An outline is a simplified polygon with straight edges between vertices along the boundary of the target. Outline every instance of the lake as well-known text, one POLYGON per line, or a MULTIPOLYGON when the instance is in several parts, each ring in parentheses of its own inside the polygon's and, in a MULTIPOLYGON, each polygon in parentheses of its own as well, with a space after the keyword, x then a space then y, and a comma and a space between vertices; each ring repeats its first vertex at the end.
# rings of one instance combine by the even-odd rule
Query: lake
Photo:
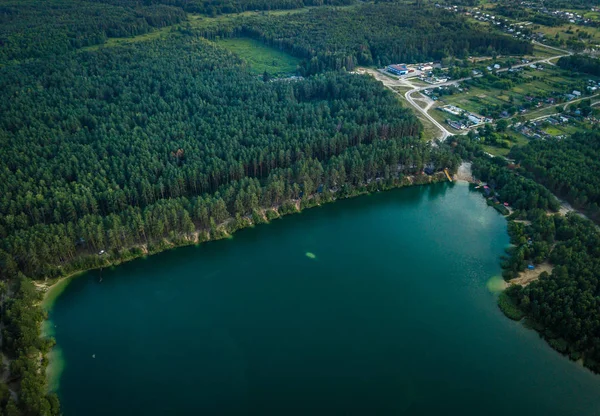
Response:
POLYGON ((408 188, 341 201, 236 233, 234 238, 170 251, 104 271, 100 283, 98 270, 72 280, 50 310, 50 321, 58 346, 52 366, 65 416, 122 415, 486 415, 600 415, 600 378, 551 349, 535 332, 504 317, 496 305, 496 294, 490 291, 489 279, 500 274, 499 259, 508 243, 506 220, 465 184, 457 183, 408 188))

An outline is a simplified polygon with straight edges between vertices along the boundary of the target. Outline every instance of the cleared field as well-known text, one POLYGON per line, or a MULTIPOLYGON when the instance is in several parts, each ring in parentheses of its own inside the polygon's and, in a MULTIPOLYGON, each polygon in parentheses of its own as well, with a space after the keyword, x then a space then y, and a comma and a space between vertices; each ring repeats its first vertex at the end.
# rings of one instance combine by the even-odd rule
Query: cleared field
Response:
POLYGON ((164 37, 172 30, 172 27, 168 26, 163 28, 154 30, 154 31, 145 34, 129 37, 119 37, 111 38, 107 39, 104 44, 95 45, 82 48, 78 50, 84 51, 88 51, 97 50, 101 48, 121 46, 141 42, 148 41, 164 37))
POLYGON ((585 131, 585 125, 562 124, 564 125, 552 125, 542 129, 544 131, 553 136, 567 135, 571 135, 581 131, 585 131))
POLYGON ((507 156, 513 146, 522 146, 526 145, 529 141, 526 137, 520 134, 509 130, 501 134, 505 135, 509 135, 511 139, 508 143, 508 148, 492 146, 483 144, 484 150, 489 153, 496 156, 507 156))
POLYGON ((588 40, 587 36, 581 40, 587 43, 596 44, 600 43, 600 29, 589 26, 584 27, 573 24, 564 24, 564 25, 552 27, 540 25, 537 31, 544 33, 547 38, 558 39, 566 41, 571 39, 576 40, 580 37, 580 34, 584 32, 591 36, 588 40))
POLYGON ((250 67, 251 71, 257 74, 262 74, 266 72, 272 76, 280 76, 294 74, 300 61, 299 59, 279 50, 270 47, 258 41, 248 38, 231 38, 219 40, 216 43, 221 46, 236 54, 246 61, 250 67))
POLYGON ((239 13, 224 14, 213 17, 209 17, 205 15, 190 13, 188 13, 188 21, 192 27, 198 29, 217 26, 226 23, 234 21, 240 17, 244 17, 260 15, 278 16, 305 13, 314 8, 332 8, 339 9, 341 8, 348 9, 359 6, 360 2, 356 2, 358 3, 345 6, 311 6, 295 9, 286 9, 266 11, 247 11, 239 13))
POLYGON ((598 21, 600 20, 600 12, 590 12, 592 11, 585 13, 583 16, 586 18, 598 21))
POLYGON ((494 147, 492 146, 488 146, 484 145, 483 147, 484 151, 495 156, 507 156, 510 151, 510 149, 494 147))

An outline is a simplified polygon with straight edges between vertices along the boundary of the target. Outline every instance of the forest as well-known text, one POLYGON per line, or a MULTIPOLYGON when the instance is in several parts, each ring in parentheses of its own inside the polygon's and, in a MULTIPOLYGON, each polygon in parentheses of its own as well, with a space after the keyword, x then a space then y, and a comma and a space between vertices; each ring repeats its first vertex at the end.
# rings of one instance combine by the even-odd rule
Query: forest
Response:
POLYGON ((560 68, 576 72, 598 76, 600 76, 600 59, 599 59, 584 55, 572 55, 560 58, 557 64, 560 68))
POLYGON ((425 7, 419 8, 396 3, 368 4, 345 9, 313 9, 308 12, 267 18, 263 16, 251 16, 240 19, 241 29, 234 27, 234 33, 255 38, 306 60, 305 69, 307 73, 316 73, 326 69, 341 69, 352 70, 358 65, 384 65, 403 62, 424 62, 452 56, 460 58, 480 54, 492 56, 502 54, 522 55, 531 53, 533 46, 526 42, 501 34, 492 33, 469 23, 461 16, 438 9, 425 7))
POLYGON ((510 156, 520 163, 522 173, 532 178, 571 203, 575 207, 583 209, 596 220, 600 210, 600 181, 594 173, 600 169, 600 163, 597 158, 600 151, 600 133, 596 132, 576 133, 567 139, 558 141, 553 140, 539 141, 534 141, 523 147, 513 147, 510 156))
MULTIPOLYGON (((179 7, 188 12, 205 14, 209 16, 214 16, 219 14, 240 13, 247 11, 265 11, 270 10, 293 9, 305 7, 330 5, 335 6, 340 6, 353 4, 356 0, 144 0, 143 4, 150 5, 161 4, 179 7)), ((88 0, 93 2, 106 3, 128 7, 135 7, 140 4, 140 0, 88 0)))
MULTIPOLYGON (((325 73, 302 82, 265 82, 251 74, 237 58, 204 39, 192 36, 177 36, 165 41, 145 42, 131 48, 110 48, 94 52, 80 53, 55 62, 38 62, 2 68, 0 136, 3 144, 0 207, 0 228, 1 246, 29 277, 47 275, 47 269, 32 266, 39 257, 12 239, 36 225, 74 224, 90 215, 105 216, 122 212, 131 207, 144 208, 160 200, 216 193, 222 186, 247 178, 265 180, 279 169, 289 169, 312 159, 325 163, 352 148, 386 140, 405 148, 420 141, 420 125, 411 113, 399 106, 393 95, 368 78, 349 74, 325 73)), ((417 148, 401 159, 399 148, 385 163, 392 167, 400 163, 413 173, 429 161, 417 148)), ((383 166, 378 159, 377 164, 369 173, 383 173, 383 166)), ((55 255, 43 253, 40 265, 55 255)), ((31 250, 48 250, 30 242, 31 250)))
POLYGON ((101 44, 111 37, 133 36, 147 33, 156 28, 168 26, 184 21, 186 16, 182 9, 163 5, 140 6, 134 8, 117 6, 80 0, 52 0, 41 2, 34 0, 5 0, 0 3, 0 65, 29 59, 51 57, 86 46, 101 44))

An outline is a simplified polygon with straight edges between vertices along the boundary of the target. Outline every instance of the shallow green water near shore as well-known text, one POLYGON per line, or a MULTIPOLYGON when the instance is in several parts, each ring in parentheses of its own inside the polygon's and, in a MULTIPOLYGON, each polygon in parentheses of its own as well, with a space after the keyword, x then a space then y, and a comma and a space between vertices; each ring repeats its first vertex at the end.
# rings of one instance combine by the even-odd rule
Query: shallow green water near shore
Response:
POLYGON ((498 258, 508 243, 505 220, 465 185, 438 184, 383 193, 338 202, 237 233, 233 239, 179 249, 103 271, 100 283, 98 270, 74 279, 56 301, 50 315, 51 325, 61 351, 53 366, 62 368, 58 389, 65 416, 94 415, 500 415, 600 415, 600 378, 553 351, 535 332, 505 318, 497 308, 489 279, 500 273, 498 258))

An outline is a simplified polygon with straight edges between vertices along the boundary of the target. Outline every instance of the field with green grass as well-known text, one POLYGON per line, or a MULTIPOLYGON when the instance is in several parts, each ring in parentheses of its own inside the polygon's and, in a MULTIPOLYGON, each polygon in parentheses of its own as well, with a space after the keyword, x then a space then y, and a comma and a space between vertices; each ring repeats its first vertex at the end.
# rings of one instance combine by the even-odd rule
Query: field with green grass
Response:
POLYGON ((594 44, 600 43, 600 29, 594 27, 588 26, 584 27, 573 24, 567 23, 566 24, 552 27, 540 25, 535 31, 543 33, 547 38, 558 39, 565 41, 572 39, 573 40, 578 40, 582 31, 592 36, 588 39, 586 38, 582 39, 587 43, 594 44))
POLYGON ((285 76, 295 73, 300 60, 286 53, 266 45, 259 41, 248 38, 231 38, 219 40, 216 43, 239 56, 248 63, 252 72, 259 74, 266 72, 272 76, 285 76))
POLYGON ((510 137, 510 141, 506 141, 509 147, 507 148, 494 146, 483 144, 484 150, 489 153, 496 156, 506 156, 514 146, 522 146, 526 145, 529 141, 526 137, 521 134, 511 130, 508 130, 502 133, 502 135, 506 135, 510 137))

